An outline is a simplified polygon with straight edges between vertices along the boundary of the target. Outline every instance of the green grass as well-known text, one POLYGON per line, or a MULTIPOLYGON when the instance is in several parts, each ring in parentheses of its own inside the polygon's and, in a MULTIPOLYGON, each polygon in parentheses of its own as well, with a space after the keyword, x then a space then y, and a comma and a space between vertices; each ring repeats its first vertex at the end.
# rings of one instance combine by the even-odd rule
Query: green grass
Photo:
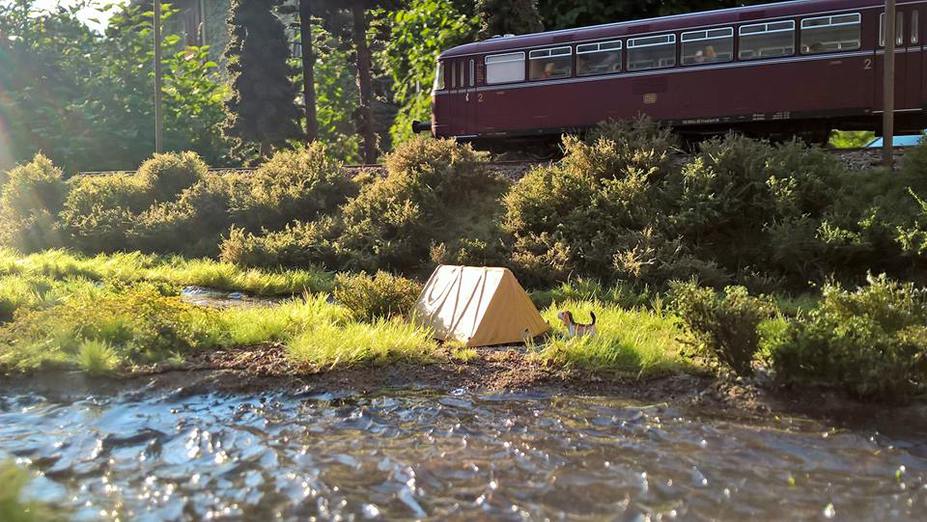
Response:
POLYGON ((7 249, 0 249, 0 276, 8 275, 41 276, 57 279, 80 277, 96 281, 118 281, 126 283, 144 281, 183 286, 192 285, 231 291, 240 291, 260 296, 296 295, 306 291, 314 292, 327 291, 331 288, 333 276, 319 269, 274 271, 243 268, 233 264, 204 259, 189 260, 179 257, 164 257, 142 254, 137 252, 89 257, 83 257, 64 250, 52 250, 24 256, 7 249))
POLYGON ((289 300, 275 306, 248 308, 232 308, 213 312, 208 325, 210 344, 223 347, 256 345, 271 342, 287 342, 322 324, 339 325, 347 323, 351 318, 351 312, 345 307, 329 303, 326 296, 321 294, 313 295, 307 294, 303 298, 289 300))
POLYGON ((452 347, 450 352, 453 359, 463 363, 468 363, 479 358, 479 352, 475 349, 461 346, 459 347, 452 347))
POLYGON ((86 340, 80 344, 77 353, 77 362, 82 369, 88 373, 96 375, 110 373, 116 370, 121 361, 115 350, 106 341, 90 340, 86 340))
POLYGON ((292 339, 288 344, 289 355, 297 362, 309 364, 318 367, 332 368, 356 365, 365 363, 384 364, 400 361, 408 361, 426 363, 436 359, 437 344, 432 339, 429 331, 399 320, 388 320, 380 319, 373 323, 350 322, 344 325, 325 323, 306 331, 292 339))
POLYGON ((875 133, 870 131, 833 131, 829 143, 832 148, 841 149, 862 148, 869 144, 875 137, 875 133))
MULTIPOLYGON (((400 318, 375 320, 330 300, 325 290, 331 286, 328 274, 316 271, 273 272, 243 269, 227 263, 151 256, 136 253, 86 258, 59 249, 22 257, 10 250, 0 250, 0 370, 27 371, 50 367, 79 368, 93 375, 129 371, 138 366, 169 361, 179 362, 196 351, 277 343, 283 343, 292 362, 311 368, 327 369, 362 364, 386 364, 401 360, 425 363, 444 357, 468 364, 479 356, 477 351, 452 345, 441 351, 428 332, 400 318), (187 304, 179 298, 179 286, 191 284, 267 295, 294 292, 303 295, 272 305, 249 308, 207 309, 187 304)), ((547 308, 543 315, 556 329, 549 342, 529 347, 533 357, 549 364, 581 367, 597 371, 641 376, 688 370, 689 364, 681 354, 675 317, 663 314, 657 297, 648 292, 636 293, 624 287, 604 288, 593 280, 576 279, 550 291, 534 294, 544 300, 564 302, 561 306, 547 308), (566 339, 555 314, 566 307, 583 319, 594 309, 599 317, 598 337, 566 339)))
POLYGON ((637 377, 653 376, 683 371, 691 368, 691 363, 683 357, 676 318, 658 311, 652 312, 639 309, 628 310, 599 301, 568 301, 551 307, 544 311, 543 316, 554 328, 552 338, 547 344, 539 346, 535 356, 546 363, 561 366, 574 366, 595 371, 620 374, 637 377), (597 335, 568 338, 562 324, 556 316, 560 310, 571 310, 579 322, 587 322, 591 311, 597 314, 597 335))
POLYGON ((32 502, 22 502, 21 497, 23 488, 28 484, 30 478, 28 473, 11 463, 0 463, 0 520, 7 522, 39 522, 62 520, 61 514, 41 504, 32 502))

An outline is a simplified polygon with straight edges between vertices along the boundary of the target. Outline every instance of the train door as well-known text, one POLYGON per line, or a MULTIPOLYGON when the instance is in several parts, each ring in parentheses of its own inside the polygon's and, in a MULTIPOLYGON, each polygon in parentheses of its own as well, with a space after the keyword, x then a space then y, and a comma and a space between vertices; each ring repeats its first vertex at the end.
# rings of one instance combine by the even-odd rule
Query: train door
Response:
POLYGON ((466 87, 467 93, 465 99, 467 116, 466 119, 466 135, 474 135, 478 134, 478 101, 479 94, 477 91, 477 80, 478 76, 477 71, 477 66, 475 58, 469 58, 467 61, 467 82, 466 87))
POLYGON ((905 109, 920 109, 922 105, 921 100, 921 89, 923 72, 921 35, 922 31, 921 10, 919 5, 899 6, 899 12, 902 16, 902 22, 903 28, 899 45, 904 48, 904 52, 898 55, 896 61, 903 61, 904 77, 897 80, 902 81, 903 103, 899 107, 905 109))
MULTIPOLYGON (((896 15, 895 92, 895 105, 896 111, 904 111, 921 107, 921 90, 923 67, 921 60, 922 20, 921 9, 915 6, 899 6, 896 15)), ((885 35, 884 14, 880 14, 879 42, 875 80, 876 87, 875 91, 876 95, 875 106, 881 109, 884 104, 883 92, 885 35)))
POLYGON ((451 74, 451 114, 451 120, 450 125, 452 134, 458 136, 466 133, 466 104, 465 63, 465 59, 455 59, 450 61, 451 74))

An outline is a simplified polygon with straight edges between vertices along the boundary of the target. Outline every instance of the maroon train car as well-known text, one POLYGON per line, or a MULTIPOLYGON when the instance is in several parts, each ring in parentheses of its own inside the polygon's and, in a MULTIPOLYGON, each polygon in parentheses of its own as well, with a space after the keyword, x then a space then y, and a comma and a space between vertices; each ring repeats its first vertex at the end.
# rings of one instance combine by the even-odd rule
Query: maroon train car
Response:
MULTIPOLYGON (((416 131, 430 130, 434 136, 481 142, 550 137, 591 127, 604 120, 632 118, 642 114, 674 126, 683 134, 708 134, 734 128, 756 135, 809 134, 824 138, 832 128, 881 131, 884 2, 880 0, 800 0, 517 36, 508 35, 454 48, 440 54, 433 94, 433 114, 431 124, 416 124, 416 131)), ((896 99, 898 131, 919 131, 925 128, 925 56, 923 43, 927 21, 927 1, 900 1, 897 10, 896 99)))

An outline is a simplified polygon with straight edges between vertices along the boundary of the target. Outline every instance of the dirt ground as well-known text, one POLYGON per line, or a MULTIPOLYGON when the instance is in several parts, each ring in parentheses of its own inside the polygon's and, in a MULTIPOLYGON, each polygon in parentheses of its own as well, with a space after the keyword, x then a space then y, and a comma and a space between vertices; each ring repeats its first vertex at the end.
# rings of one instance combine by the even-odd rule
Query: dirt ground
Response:
POLYGON ((883 405, 860 403, 833 391, 810 389, 785 389, 720 379, 710 375, 677 374, 646 379, 597 375, 580 370, 547 367, 518 350, 483 350, 475 360, 462 362, 447 358, 431 364, 400 362, 343 369, 303 368, 291 365, 281 345, 264 345, 209 352, 190 357, 182 366, 154 366, 136 369, 121 376, 93 377, 78 371, 47 371, 29 375, 0 376, 0 392, 27 392, 77 398, 91 394, 117 393, 127 389, 171 390, 181 394, 282 392, 304 394, 343 391, 365 394, 408 389, 444 392, 463 390, 476 393, 521 392, 542 395, 576 395, 613 397, 645 403, 666 403, 695 407, 713 414, 742 419, 763 419, 773 415, 801 415, 845 425, 867 423, 876 415, 927 418, 927 403, 891 408, 883 405))

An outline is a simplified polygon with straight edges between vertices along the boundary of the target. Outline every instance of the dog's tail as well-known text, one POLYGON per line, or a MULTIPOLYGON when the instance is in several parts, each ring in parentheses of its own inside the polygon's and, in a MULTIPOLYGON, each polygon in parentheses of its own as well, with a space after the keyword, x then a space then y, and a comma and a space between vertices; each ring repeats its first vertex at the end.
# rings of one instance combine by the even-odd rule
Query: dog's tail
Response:
POLYGON ((595 325, 597 323, 597 319, 595 314, 594 312, 590 312, 591 318, 592 320, 591 325, 595 325))

